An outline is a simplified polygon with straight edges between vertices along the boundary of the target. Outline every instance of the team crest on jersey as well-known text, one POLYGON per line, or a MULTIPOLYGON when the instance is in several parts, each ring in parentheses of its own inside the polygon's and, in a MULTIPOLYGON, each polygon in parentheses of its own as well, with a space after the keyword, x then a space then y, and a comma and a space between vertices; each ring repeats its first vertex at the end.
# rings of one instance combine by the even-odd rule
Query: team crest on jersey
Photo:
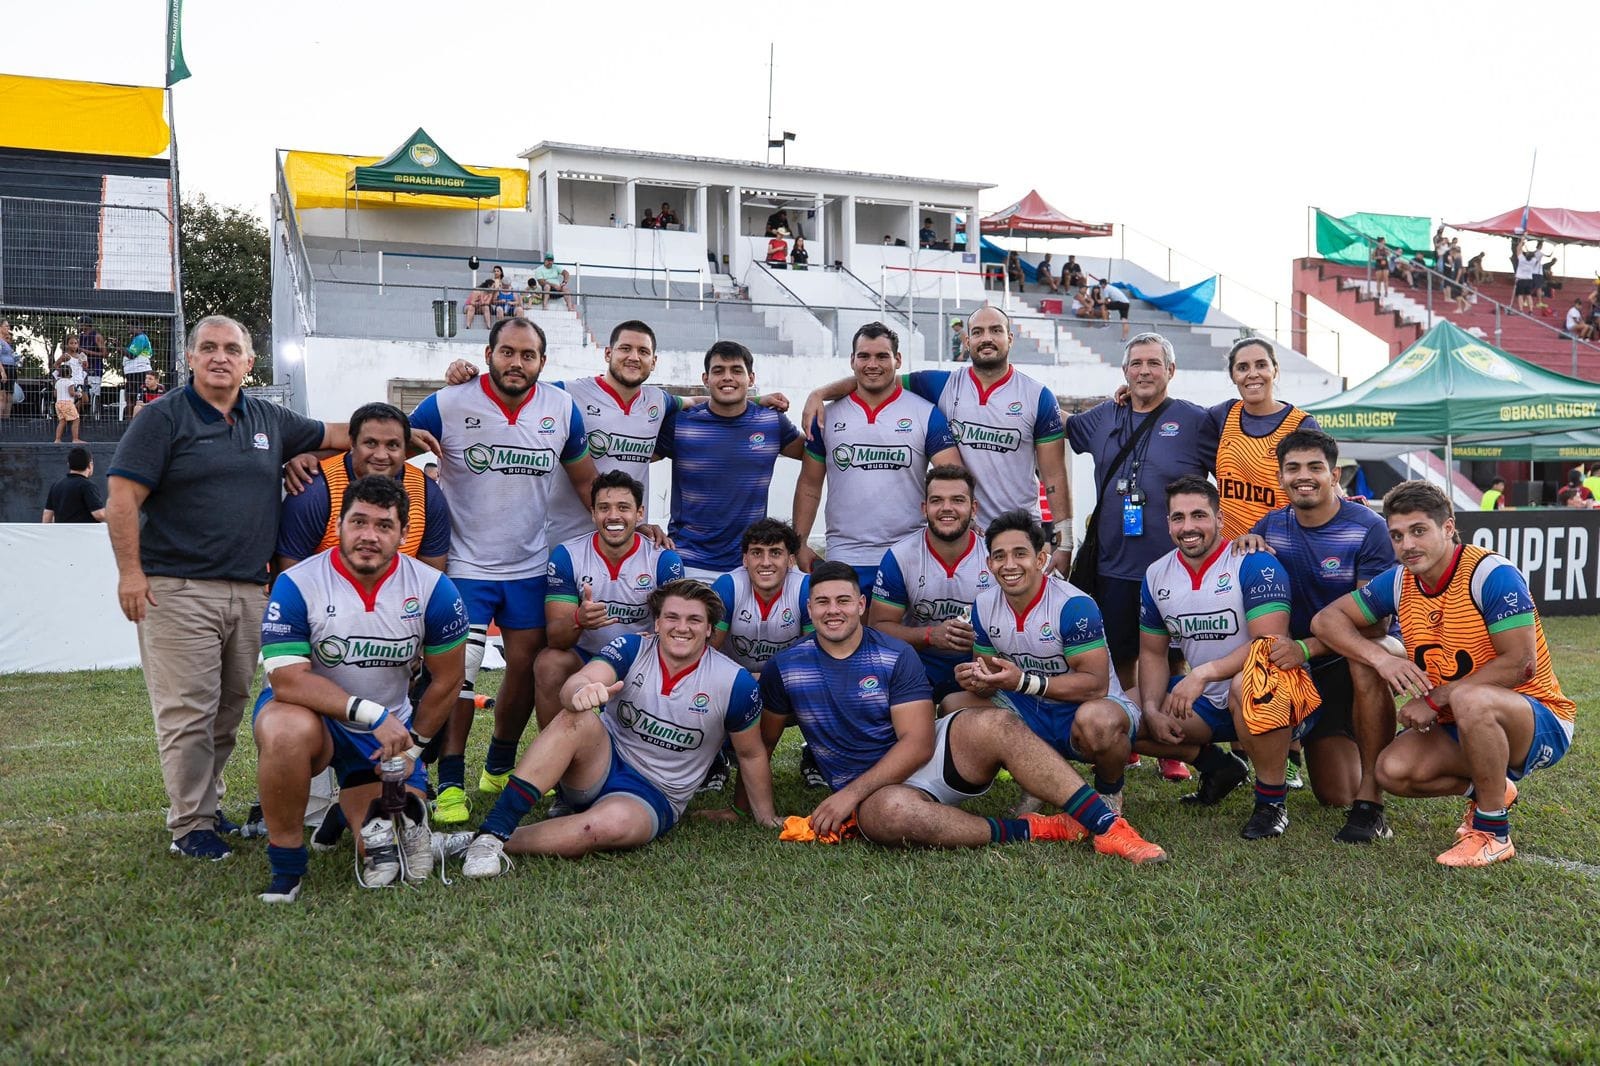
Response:
POLYGON ((647 408, 646 412, 647 420, 652 422, 657 421, 660 417, 660 409, 658 405, 652 404, 647 408))
POLYGON ((270 442, 267 433, 259 432, 253 435, 253 447, 257 450, 269 450, 270 446, 270 442))
POLYGON ((988 588, 994 582, 989 571, 985 569, 980 571, 976 586, 978 590, 983 590, 988 588))
POLYGON ((419 616, 421 606, 418 597, 408 597, 403 601, 402 608, 402 618, 413 618, 419 616))
POLYGON ((636 579, 636 586, 641 589, 649 588, 651 583, 651 577, 646 573, 640 573, 636 579))
POLYGON ((1225 572, 1218 575, 1217 586, 1217 590, 1221 591, 1229 589, 1231 585, 1231 574, 1225 572))
POLYGON ((861 693, 869 695, 877 692, 881 685, 879 678, 874 675, 867 675, 861 679, 858 686, 861 693))
POLYGON ((758 431, 750 434, 748 441, 751 447, 759 447, 765 443, 766 438, 763 432, 758 431))
POLYGON ((1020 415, 1023 411, 1023 404, 1019 401, 1014 401, 1009 404, 1007 408, 1007 413, 1011 415, 1020 415))
POLYGON ((742 609, 740 612, 740 619, 744 621, 749 621, 753 620, 753 613, 748 609, 742 609))
POLYGON ((795 617, 794 611, 791 608, 785 607, 782 612, 780 618, 781 622, 786 625, 794 623, 795 617))
POLYGON ((1046 640, 1053 639, 1054 635, 1054 631, 1051 625, 1047 621, 1040 626, 1039 635, 1046 640))
POLYGON ((1172 421, 1161 423, 1157 433, 1162 437, 1175 437, 1178 433, 1180 428, 1179 423, 1172 421))
POLYGON ((1168 599, 1171 594, 1171 589, 1164 587, 1158 590, 1157 595, 1157 599, 1163 601, 1168 599))
POLYGON ((1428 617, 1428 622, 1431 627, 1437 628, 1441 625, 1443 617, 1443 610, 1434 610, 1429 612, 1428 617))
POLYGON ((707 713, 710 705, 710 699, 708 694, 704 692, 698 692, 692 699, 690 703, 690 709, 696 713, 703 714, 707 713))
POLYGON ((550 416, 545 416, 540 420, 539 427, 542 432, 549 432, 554 430, 556 425, 556 420, 550 416))
POLYGON ((1321 560, 1321 567, 1325 572, 1330 573, 1337 572, 1340 568, 1340 559, 1334 555, 1321 560))
POLYGON ((908 418, 902 418, 896 421, 896 432, 910 432, 914 424, 912 419, 908 418))
POLYGON ((598 405, 592 404, 586 404, 585 409, 586 414, 594 416, 598 416, 601 414, 601 410, 598 405))

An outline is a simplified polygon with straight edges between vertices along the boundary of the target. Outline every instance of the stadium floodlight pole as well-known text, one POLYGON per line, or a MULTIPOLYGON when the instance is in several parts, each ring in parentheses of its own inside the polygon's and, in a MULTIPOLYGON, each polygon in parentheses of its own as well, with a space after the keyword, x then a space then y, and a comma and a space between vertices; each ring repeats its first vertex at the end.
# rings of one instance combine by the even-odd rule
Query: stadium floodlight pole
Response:
POLYGON ((769 41, 769 85, 767 119, 766 131, 767 147, 765 158, 766 162, 770 164, 770 154, 773 146, 771 132, 772 120, 773 92, 775 69, 775 43, 769 41))

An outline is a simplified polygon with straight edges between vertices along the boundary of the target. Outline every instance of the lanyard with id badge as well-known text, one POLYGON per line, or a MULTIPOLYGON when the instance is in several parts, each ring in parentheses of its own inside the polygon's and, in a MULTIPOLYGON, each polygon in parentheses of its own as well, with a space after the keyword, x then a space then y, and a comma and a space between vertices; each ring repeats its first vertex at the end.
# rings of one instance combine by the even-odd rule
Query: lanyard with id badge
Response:
POLYGON ((1117 483, 1117 492, 1123 496, 1122 523, 1122 533, 1124 537, 1140 537, 1144 534, 1143 507, 1146 494, 1138 487, 1138 475, 1143 457, 1136 457, 1131 464, 1130 477, 1120 478, 1117 483))

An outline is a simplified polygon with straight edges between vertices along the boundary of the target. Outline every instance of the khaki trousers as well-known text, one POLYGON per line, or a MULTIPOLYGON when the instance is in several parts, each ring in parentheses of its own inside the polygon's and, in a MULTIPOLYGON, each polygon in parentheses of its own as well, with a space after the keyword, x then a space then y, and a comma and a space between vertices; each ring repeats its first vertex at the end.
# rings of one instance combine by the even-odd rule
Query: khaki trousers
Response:
POLYGON ((138 630, 142 666, 153 714, 164 783, 170 806, 167 824, 175 839, 197 829, 213 829, 222 771, 234 748, 257 663, 266 593, 262 585, 244 582, 151 576, 149 582, 154 600, 138 630))

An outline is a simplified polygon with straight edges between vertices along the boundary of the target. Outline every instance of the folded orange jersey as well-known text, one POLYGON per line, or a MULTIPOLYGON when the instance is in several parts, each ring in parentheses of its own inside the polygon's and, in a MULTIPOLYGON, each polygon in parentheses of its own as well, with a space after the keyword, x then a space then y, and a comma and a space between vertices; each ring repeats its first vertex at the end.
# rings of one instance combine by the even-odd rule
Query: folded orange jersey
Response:
POLYGON ((1308 670, 1304 667, 1286 671, 1271 663, 1270 654, 1275 635, 1253 639, 1242 674, 1241 691, 1245 724, 1251 734, 1258 735, 1277 729, 1296 726, 1320 708, 1321 699, 1308 670))
POLYGON ((855 817, 852 813, 845 821, 840 831, 819 836, 812 828, 808 817, 798 816, 789 816, 785 818, 779 840, 785 842, 812 842, 824 844, 834 844, 859 835, 855 817))

